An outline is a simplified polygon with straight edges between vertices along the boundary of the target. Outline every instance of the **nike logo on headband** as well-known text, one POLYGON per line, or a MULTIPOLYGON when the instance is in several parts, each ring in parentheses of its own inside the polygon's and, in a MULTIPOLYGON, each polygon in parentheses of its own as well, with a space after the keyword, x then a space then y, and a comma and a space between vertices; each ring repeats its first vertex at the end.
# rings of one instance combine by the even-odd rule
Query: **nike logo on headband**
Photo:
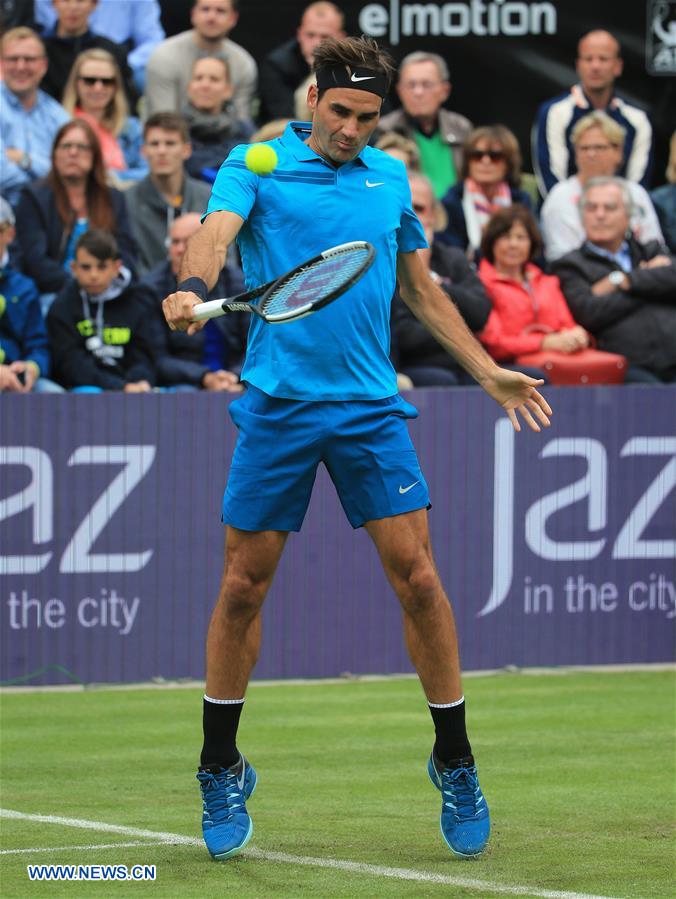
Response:
POLYGON ((359 76, 355 73, 352 73, 350 81, 355 82, 360 82, 366 80, 372 80, 377 76, 359 76))

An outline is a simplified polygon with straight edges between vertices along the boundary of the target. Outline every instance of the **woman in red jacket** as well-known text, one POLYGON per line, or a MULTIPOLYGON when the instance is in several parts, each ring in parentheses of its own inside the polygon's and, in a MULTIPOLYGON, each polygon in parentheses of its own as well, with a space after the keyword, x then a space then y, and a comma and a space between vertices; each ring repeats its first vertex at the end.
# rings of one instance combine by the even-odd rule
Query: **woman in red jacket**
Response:
POLYGON ((531 261, 540 253, 541 241, 534 215, 523 206, 512 205, 495 213, 488 222, 482 240, 482 260, 479 267, 479 276, 485 287, 493 306, 486 325, 479 338, 495 360, 509 362, 521 355, 547 349, 567 353, 573 353, 589 345, 589 334, 574 321, 560 287, 558 278, 545 273, 531 261))

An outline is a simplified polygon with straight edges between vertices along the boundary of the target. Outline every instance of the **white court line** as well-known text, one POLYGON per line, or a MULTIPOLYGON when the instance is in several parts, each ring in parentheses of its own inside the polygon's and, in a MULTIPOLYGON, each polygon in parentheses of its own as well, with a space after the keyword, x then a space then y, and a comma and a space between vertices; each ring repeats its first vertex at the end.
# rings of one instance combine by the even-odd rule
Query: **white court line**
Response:
POLYGON ((103 844, 92 844, 72 846, 42 847, 36 847, 17 849, 10 849, 0 850, 0 856, 5 855, 30 854, 39 853, 50 853, 78 851, 101 850, 124 848, 168 845, 164 842, 154 844, 146 842, 134 841, 136 842, 126 842, 103 844))
MULTIPOLYGON (((316 858, 250 848, 244 851, 242 858, 252 858, 283 863, 340 870, 349 873, 453 886, 481 892, 485 894, 496 893, 517 896, 529 896, 541 899, 612 899, 612 897, 566 891, 548 890, 519 885, 510 886, 479 879, 452 876, 409 869, 389 867, 329 858, 316 858)), ((0 817, 73 827, 102 832, 118 833, 134 837, 141 837, 158 841, 157 845, 177 844, 203 847, 203 840, 188 836, 87 820, 48 815, 30 814, 7 809, 0 809, 0 817)))

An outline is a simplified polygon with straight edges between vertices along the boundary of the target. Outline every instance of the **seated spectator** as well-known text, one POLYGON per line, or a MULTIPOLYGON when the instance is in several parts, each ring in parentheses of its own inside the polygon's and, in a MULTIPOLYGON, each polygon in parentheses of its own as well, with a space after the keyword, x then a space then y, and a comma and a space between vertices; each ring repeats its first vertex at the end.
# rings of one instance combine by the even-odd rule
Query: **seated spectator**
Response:
MULTIPOLYGON (((592 177, 613 176, 621 165, 624 140, 624 128, 603 112, 593 112, 578 121, 571 134, 577 168, 577 174, 555 184, 547 196, 541 210, 541 226, 546 259, 551 261, 579 247, 585 238, 579 207, 579 200, 583 185, 592 177)), ((646 190, 639 183, 627 181, 626 185, 632 198, 631 229, 640 244, 652 240, 664 240, 655 210, 646 190)))
POLYGON ((153 357, 153 329, 152 320, 154 299, 146 287, 133 282, 130 271, 122 265, 115 239, 109 231, 92 229, 79 237, 71 266, 73 278, 58 295, 49 309, 47 324, 54 365, 54 377, 66 389, 87 391, 120 390, 130 393, 147 392, 152 389, 156 378, 153 357))
POLYGON ((272 50, 264 59, 260 68, 259 91, 260 101, 259 120, 265 122, 275 118, 292 118, 296 116, 296 104, 295 95, 298 88, 306 83, 311 73, 314 49, 324 38, 344 36, 344 17, 342 11, 333 3, 320 0, 310 4, 303 12, 300 24, 294 37, 272 50))
MULTIPOLYGON (((168 258, 150 271, 141 282, 153 291, 155 301, 157 336, 154 353, 159 386, 197 389, 202 388, 210 391, 241 392, 238 374, 223 368, 224 364, 240 371, 244 356, 249 320, 248 313, 233 313, 207 322, 205 328, 192 335, 179 331, 171 331, 166 324, 161 305, 165 297, 176 291, 181 263, 190 237, 201 227, 200 214, 189 213, 174 220, 170 228, 168 258), (204 360, 206 342, 211 344, 209 366, 204 360), (213 353, 219 353, 214 365, 213 353)), ((225 265, 208 299, 224 298, 244 291, 242 271, 233 266, 225 265)))
MULTIPOLYGON (((439 216, 444 214, 434 195, 431 183, 425 175, 409 172, 412 205, 423 227, 429 248, 417 251, 431 278, 447 293, 450 302, 454 302, 470 329, 476 332, 483 328, 488 318, 491 306, 482 285, 462 251, 436 242, 434 236, 439 224, 439 216)), ((392 340, 394 362, 397 371, 410 378, 414 386, 452 386, 476 383, 418 320, 396 293, 393 305, 392 340)))
POLYGON ((119 186, 125 182, 141 180, 148 172, 148 165, 141 153, 142 131, 138 118, 130 115, 119 69, 113 56, 105 50, 95 48, 81 53, 74 62, 64 91, 63 106, 72 116, 86 120, 96 133, 100 143, 105 167, 112 183, 119 186))
MULTIPOLYGON (((127 61, 132 70, 135 84, 139 93, 143 92, 146 66, 151 53, 155 46, 166 37, 160 21, 160 7, 157 0, 98 0, 89 22, 92 31, 124 46, 127 51, 127 61)), ((37 21, 45 31, 55 26, 56 16, 52 0, 35 0, 35 13, 37 21)))
POLYGON ((15 217, 10 205, 4 198, 0 197, 0 392, 35 393, 47 393, 62 392, 62 388, 49 379, 50 359, 47 334, 40 307, 38 291, 33 281, 10 266, 7 248, 15 236, 15 217))
POLYGON ((623 159, 618 174, 649 187, 652 164, 652 127, 645 112, 617 95, 614 89, 616 79, 621 76, 623 67, 619 43, 613 35, 603 29, 587 32, 579 41, 576 68, 580 81, 563 94, 556 96, 540 106, 532 132, 532 157, 540 191, 543 198, 555 184, 574 174, 574 157, 570 134, 578 120, 593 110, 603 111, 624 128, 626 136, 623 151, 623 159))
POLYGON ((453 186, 442 200, 448 219, 446 229, 437 236, 444 242, 464 250, 470 259, 475 259, 480 248, 483 230, 491 215, 498 210, 516 203, 530 209, 531 203, 529 195, 520 189, 521 167, 521 155, 517 139, 511 131, 502 125, 479 127, 470 133, 465 142, 459 183, 453 186))
POLYGON ((672 254, 676 254, 676 130, 672 135, 670 143, 670 154, 666 174, 666 184, 651 192, 650 196, 655 208, 667 246, 672 254))
POLYGON ((415 141, 421 156, 421 169, 432 181, 436 198, 442 198, 456 181, 462 166, 462 146, 473 124, 464 117, 443 107, 452 90, 448 68, 444 59, 439 55, 423 51, 417 51, 406 56, 400 63, 397 90, 403 108, 383 116, 380 121, 376 139, 384 132, 395 131, 415 141))
POLYGON ((130 227, 124 195, 106 184, 101 148, 94 132, 86 121, 78 119, 68 122, 58 130, 52 150, 52 167, 46 178, 24 188, 17 210, 17 240, 19 261, 24 272, 34 279, 43 297, 43 315, 56 291, 60 290, 71 278, 70 263, 74 257, 75 245, 78 237, 90 228, 101 228, 114 232, 125 265, 133 270, 135 266, 136 250, 130 227))
POLYGON ((61 105, 38 88, 47 70, 47 61, 43 43, 35 32, 24 26, 6 31, 0 42, 0 48, 3 79, 0 84, 0 191, 12 205, 16 207, 22 186, 47 175, 50 167, 49 150, 58 129, 69 117, 61 105))
POLYGON ((552 267, 560 278, 567 301, 576 320, 594 336, 599 349, 622 354, 629 363, 626 381, 652 382, 676 382, 676 265, 658 241, 641 244, 630 233, 631 197, 622 178, 592 178, 585 184, 581 199, 582 219, 586 238, 581 247, 556 261, 552 267))
MULTIPOLYGON (((513 205, 495 212, 487 224, 481 244, 482 257, 478 273, 493 306, 486 325, 479 337, 491 356, 499 362, 514 362, 517 356, 548 349, 564 353, 573 353, 589 345, 589 336, 583 328, 576 324, 561 290, 558 278, 546 274, 532 262, 540 253, 540 238, 535 219, 531 211, 520 205, 513 205)), ((539 371, 534 377, 544 377, 539 371)))
POLYGON ((375 145, 376 148, 403 162, 409 172, 420 172, 420 154, 417 146, 414 141, 399 134, 393 131, 384 133, 378 140, 375 145))
POLYGON ((42 88, 56 99, 61 101, 71 68, 77 57, 82 51, 93 48, 100 48, 108 51, 114 56, 120 69, 125 89, 130 106, 134 110, 138 97, 127 61, 125 47, 91 31, 89 25, 89 19, 95 9, 97 0, 52 0, 57 19, 54 26, 45 33, 43 37, 49 64, 42 88))
POLYGON ((252 102, 256 91, 257 67, 253 57, 243 48, 227 37, 238 21, 237 0, 193 0, 191 12, 192 29, 170 37, 157 46, 149 59, 146 74, 145 111, 148 116, 161 111, 180 112, 186 102, 188 85, 194 61, 203 56, 220 56, 227 61, 233 89, 232 99, 240 119, 247 120, 252 116, 252 102))
POLYGON ((192 152, 186 123, 181 116, 168 112, 154 114, 146 120, 144 128, 144 142, 142 151, 149 164, 149 174, 130 188, 126 194, 132 228, 137 242, 139 254, 139 273, 143 275, 166 258, 166 242, 169 227, 174 219, 188 212, 203 213, 206 209, 210 194, 210 186, 185 174, 184 163, 192 152))
POLYGON ((195 62, 188 88, 188 102, 182 111, 183 117, 188 124, 192 153, 185 163, 186 171, 195 178, 206 177, 203 173, 204 168, 218 168, 234 146, 248 141, 255 128, 250 120, 240 121, 231 100, 232 90, 226 61, 217 57, 203 57, 195 62))

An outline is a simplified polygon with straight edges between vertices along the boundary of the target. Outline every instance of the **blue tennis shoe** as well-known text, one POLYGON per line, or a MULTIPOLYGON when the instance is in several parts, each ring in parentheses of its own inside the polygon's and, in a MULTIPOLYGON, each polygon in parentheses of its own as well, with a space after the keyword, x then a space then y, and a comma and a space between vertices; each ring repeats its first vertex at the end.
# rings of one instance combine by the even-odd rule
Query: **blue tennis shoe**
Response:
POLYGON ((241 754, 239 761, 228 769, 220 767, 201 767, 196 775, 200 785, 203 803, 202 831, 207 848, 213 859, 222 860, 237 854, 249 841, 253 832, 253 823, 246 809, 245 803, 253 793, 257 782, 256 771, 241 754))
POLYGON ((490 834, 490 821, 488 807, 478 782, 477 772, 472 755, 452 762, 450 767, 445 767, 433 751, 428 762, 427 770, 432 783, 442 794, 442 808, 440 820, 440 827, 443 838, 454 854, 464 857, 476 856, 484 850, 490 834))

